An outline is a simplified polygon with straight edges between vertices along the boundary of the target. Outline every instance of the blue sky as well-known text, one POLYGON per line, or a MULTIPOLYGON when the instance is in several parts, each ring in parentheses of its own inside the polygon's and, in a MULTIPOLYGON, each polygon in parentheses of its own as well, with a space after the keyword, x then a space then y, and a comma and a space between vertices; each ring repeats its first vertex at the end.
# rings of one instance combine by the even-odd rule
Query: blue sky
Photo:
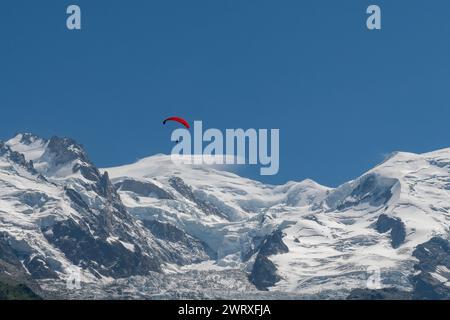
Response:
POLYGON ((85 146, 94 162, 101 167, 124 164, 155 153, 169 153, 173 145, 169 140, 171 130, 160 123, 167 116, 176 115, 191 120, 202 120, 205 127, 224 128, 280 128, 280 173, 272 177, 259 177, 257 168, 248 168, 243 174, 266 182, 275 183, 311 178, 325 185, 335 186, 359 175, 383 159, 386 154, 396 150, 422 152, 450 146, 450 18, 450 2, 442 0, 429 1, 407 0, 386 1, 342 0, 200 0, 128 1, 42 0, 38 1, 2 0, 0 7, 0 139, 5 139, 17 132, 32 132, 47 137, 54 135, 73 137, 85 146), (66 8, 70 4, 80 4, 83 16, 83 31, 71 32, 65 28, 66 8), (382 7, 382 31, 367 31, 365 9, 371 3, 382 7))

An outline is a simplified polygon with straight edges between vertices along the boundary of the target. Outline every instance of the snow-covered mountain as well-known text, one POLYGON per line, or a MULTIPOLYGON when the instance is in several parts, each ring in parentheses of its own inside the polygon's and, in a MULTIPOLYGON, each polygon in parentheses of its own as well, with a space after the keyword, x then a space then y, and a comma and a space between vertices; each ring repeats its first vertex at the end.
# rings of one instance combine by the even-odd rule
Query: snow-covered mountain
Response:
POLYGON ((3 241, 13 250, 27 272, 35 279, 64 279, 76 271, 81 273, 85 281, 97 279, 116 278, 147 274, 151 271, 162 272, 162 262, 191 263, 209 258, 203 245, 186 235, 190 242, 175 244, 155 238, 143 224, 127 211, 106 173, 101 174, 97 168, 89 161, 82 147, 72 140, 54 137, 48 141, 31 135, 19 135, 0 147, 0 229, 3 241))
POLYGON ((159 155, 143 159, 133 164, 112 168, 98 169, 90 161, 82 146, 70 139, 54 137, 48 140, 29 134, 20 134, 5 143, 0 143, 0 271, 0 277, 19 278, 47 294, 67 298, 250 298, 435 298, 450 299, 450 246, 449 240, 450 213, 450 148, 424 154, 394 153, 378 166, 359 177, 334 189, 322 186, 310 180, 277 186, 263 184, 213 167, 187 165, 172 162, 169 156, 159 155), (75 273, 81 275, 81 288, 74 289, 67 286, 65 281, 75 273), (374 286, 367 286, 374 276, 379 277, 374 286))

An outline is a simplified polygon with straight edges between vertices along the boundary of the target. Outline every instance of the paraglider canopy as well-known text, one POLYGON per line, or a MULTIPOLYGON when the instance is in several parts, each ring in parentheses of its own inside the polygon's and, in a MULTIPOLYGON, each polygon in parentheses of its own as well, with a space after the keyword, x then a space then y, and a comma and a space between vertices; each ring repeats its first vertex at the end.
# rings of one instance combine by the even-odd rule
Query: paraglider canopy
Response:
POLYGON ((182 118, 178 117, 170 117, 166 119, 163 122, 163 123, 165 126, 166 122, 170 121, 174 121, 182 124, 188 129, 190 128, 190 126, 188 122, 182 118))

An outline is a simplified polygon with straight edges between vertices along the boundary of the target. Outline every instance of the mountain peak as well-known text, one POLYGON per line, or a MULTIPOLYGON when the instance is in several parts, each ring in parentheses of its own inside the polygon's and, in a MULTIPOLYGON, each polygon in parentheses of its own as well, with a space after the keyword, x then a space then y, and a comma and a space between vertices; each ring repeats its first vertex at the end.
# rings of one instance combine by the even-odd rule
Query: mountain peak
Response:
POLYGON ((46 139, 32 133, 17 133, 13 138, 8 141, 8 142, 12 144, 15 143, 19 143, 27 145, 30 145, 37 142, 38 141, 46 141, 46 139))
POLYGON ((29 133, 18 133, 11 139, 6 142, 6 143, 12 150, 23 154, 27 161, 34 161, 42 156, 44 151, 47 140, 43 138, 33 134, 29 133))
POLYGON ((27 160, 24 156, 24 155, 11 149, 8 145, 0 141, 0 157, 2 157, 12 162, 21 166, 28 170, 29 172, 35 174, 37 173, 33 165, 32 161, 27 161, 27 160))
POLYGON ((421 154, 424 156, 429 157, 433 157, 446 158, 450 159, 450 148, 445 148, 441 149, 425 153, 421 154))
POLYGON ((86 163, 90 164, 87 154, 84 149, 82 145, 77 143, 74 139, 62 137, 53 136, 49 141, 45 152, 43 156, 51 154, 54 158, 54 164, 57 165, 64 164, 78 159, 86 163))
POLYGON ((99 176, 89 159, 86 152, 81 144, 77 143, 74 139, 63 137, 54 136, 48 140, 30 133, 20 133, 5 143, 13 151, 23 155, 26 161, 32 161, 36 170, 42 174, 49 176, 69 176, 76 172, 81 171, 82 175, 89 180, 97 181, 99 176))

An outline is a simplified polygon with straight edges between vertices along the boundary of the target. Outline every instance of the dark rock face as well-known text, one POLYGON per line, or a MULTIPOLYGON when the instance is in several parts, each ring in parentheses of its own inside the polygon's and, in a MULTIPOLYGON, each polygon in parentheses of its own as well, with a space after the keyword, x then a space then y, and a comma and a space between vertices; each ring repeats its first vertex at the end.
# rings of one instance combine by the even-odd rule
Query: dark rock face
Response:
POLYGON ((289 252, 288 247, 284 243, 282 239, 283 238, 283 234, 281 230, 277 230, 264 237, 257 237, 253 238, 253 249, 247 252, 242 254, 243 261, 246 261, 252 257, 257 252, 265 256, 267 256, 289 252))
POLYGON ((247 251, 243 251, 241 255, 241 259, 245 262, 247 261, 260 250, 261 246, 264 241, 266 237, 263 237, 257 236, 252 238, 252 247, 247 251))
POLYGON ((366 176, 362 182, 354 189, 352 193, 352 197, 359 198, 360 201, 368 200, 371 205, 376 206, 386 203, 392 196, 391 189, 397 181, 396 179, 389 179, 384 177, 380 177, 374 174, 369 174, 371 175, 366 176))
POLYGON ((380 233, 384 233, 390 231, 391 239, 391 243, 393 248, 398 248, 404 241, 406 237, 405 224, 399 219, 390 217, 384 214, 381 214, 378 219, 376 223, 376 230, 380 233))
POLYGON ((86 165, 76 164, 73 169, 73 172, 77 172, 80 171, 81 175, 87 179, 93 181, 98 181, 100 178, 100 174, 98 170, 92 166, 86 165))
POLYGON ((156 221, 144 220, 143 223, 157 238, 174 242, 184 242, 188 241, 188 237, 183 231, 168 223, 164 223, 156 221))
POLYGON ((37 172, 35 169, 32 161, 26 161, 26 160, 23 154, 13 151, 6 145, 2 142, 0 140, 0 156, 4 156, 11 161, 23 167, 29 172, 32 174, 37 174, 37 172))
POLYGON ((360 203, 368 203, 372 206, 380 206, 385 204, 391 199, 392 195, 391 191, 394 186, 398 181, 395 179, 390 178, 382 177, 376 174, 368 174, 362 178, 360 182, 351 192, 348 198, 352 200, 347 200, 337 206, 337 210, 343 210, 349 207, 354 206, 360 203))
POLYGON ((146 181, 145 182, 128 179, 126 179, 115 184, 116 189, 122 191, 129 191, 134 193, 140 196, 147 197, 155 197, 159 199, 165 199, 172 200, 174 199, 172 195, 166 191, 160 188, 154 184, 150 182, 146 181))
POLYGON ((420 261, 415 265, 415 269, 420 272, 413 277, 414 293, 414 299, 420 299, 432 300, 437 299, 450 299, 450 287, 445 286, 445 280, 450 281, 450 252, 450 242, 439 237, 435 237, 420 245, 414 250, 413 255, 420 261), (433 276, 433 274, 438 274, 440 279, 440 280, 433 276))
POLYGON ((54 136, 50 140, 47 147, 45 153, 53 155, 53 164, 56 166, 70 162, 77 159, 87 163, 90 163, 86 153, 81 145, 78 144, 75 140, 68 138, 63 138, 54 136))
MULTIPOLYGON (((173 262, 180 264, 191 263, 195 263, 206 260, 207 258, 216 259, 217 257, 217 253, 213 251, 210 247, 201 241, 187 234, 170 223, 165 223, 152 220, 143 220, 144 226, 151 231, 154 236, 162 240, 177 244, 177 243, 184 247, 189 248, 190 252, 187 253, 185 257, 181 257, 178 255, 169 256, 169 259, 173 262), (192 260, 189 256, 197 256, 202 258, 192 260)), ((170 252, 165 255, 170 255, 170 252)))
POLYGON ((252 271, 249 277, 250 282, 254 284, 258 290, 268 291, 267 288, 272 286, 276 283, 281 280, 281 277, 277 275, 277 269, 275 265, 264 255, 258 254, 255 261, 252 271))
POLYGON ((281 230, 277 230, 274 232, 266 237, 261 246, 259 253, 265 256, 275 255, 278 254, 285 253, 289 252, 289 250, 282 240, 283 234, 281 230))
POLYGON ((227 219, 229 218, 224 214, 222 212, 217 206, 210 202, 205 200, 199 199, 195 196, 191 187, 186 184, 181 178, 177 177, 173 177, 169 179, 169 184, 178 192, 187 199, 195 203, 204 213, 214 215, 220 216, 227 219))
POLYGON ((0 300, 5 299, 33 299, 41 297, 48 297, 40 288, 40 287, 30 275, 24 267, 18 257, 18 253, 12 248, 9 242, 9 235, 0 232, 0 300))
POLYGON ((186 184, 185 183, 182 178, 176 177, 171 177, 169 181, 169 184, 182 195, 189 200, 195 203, 197 201, 196 200, 191 187, 186 184))
POLYGON ((65 190, 66 195, 69 197, 72 202, 81 208, 85 209, 86 210, 90 210, 89 207, 79 194, 75 190, 66 187, 65 190))
POLYGON ((121 202, 116 190, 109 178, 108 172, 105 172, 100 178, 96 186, 97 186, 97 190, 98 194, 99 194, 105 198, 110 201, 114 201, 121 202))
POLYGON ((347 298, 347 300, 411 300, 411 293, 399 290, 395 288, 384 288, 379 290, 363 289, 356 289, 352 290, 350 294, 347 298))
POLYGON ((35 279, 57 279, 58 275, 52 269, 48 264, 43 257, 35 256, 31 257, 28 257, 24 262, 25 267, 30 273, 34 280, 35 279))
POLYGON ((54 225, 43 229, 43 233, 47 240, 62 251, 71 262, 85 269, 89 269, 95 273, 116 278, 121 278, 136 275, 145 275, 152 271, 161 271, 160 266, 160 261, 156 258, 145 255, 139 246, 134 245, 134 252, 128 249, 118 241, 108 241, 105 239, 94 238, 89 231, 85 230, 73 220, 65 220, 54 225))
POLYGON ((250 282, 254 284, 259 290, 267 290, 267 288, 276 284, 282 278, 277 275, 277 268, 268 258, 268 256, 290 252, 289 250, 282 240, 283 234, 281 230, 277 230, 263 238, 255 238, 256 245, 253 250, 242 256, 244 261, 245 261, 258 252, 252 271, 249 278, 250 282))

